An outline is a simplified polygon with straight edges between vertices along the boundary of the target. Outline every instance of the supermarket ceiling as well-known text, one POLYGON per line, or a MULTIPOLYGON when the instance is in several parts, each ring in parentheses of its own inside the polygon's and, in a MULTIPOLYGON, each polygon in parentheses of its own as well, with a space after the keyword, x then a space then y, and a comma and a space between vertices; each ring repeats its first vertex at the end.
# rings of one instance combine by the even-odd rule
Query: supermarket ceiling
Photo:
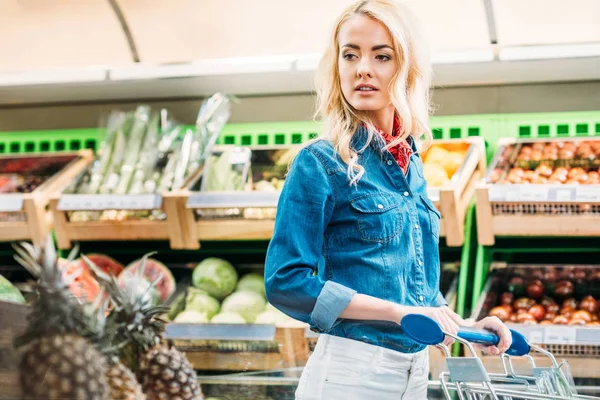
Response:
MULTIPOLYGON (((306 78, 313 72, 335 16, 352 1, 347 0, 54 0, 0 0, 0 87, 108 81, 129 82, 170 78, 182 79, 225 75, 240 79, 249 74, 280 73, 297 82, 277 89, 277 78, 269 85, 257 83, 239 89, 239 94, 278 91, 310 91, 306 78)), ((437 86, 495 84, 536 81, 600 80, 600 0, 404 0, 418 17, 430 42, 437 86)), ((210 86, 200 91, 211 91, 210 86)))

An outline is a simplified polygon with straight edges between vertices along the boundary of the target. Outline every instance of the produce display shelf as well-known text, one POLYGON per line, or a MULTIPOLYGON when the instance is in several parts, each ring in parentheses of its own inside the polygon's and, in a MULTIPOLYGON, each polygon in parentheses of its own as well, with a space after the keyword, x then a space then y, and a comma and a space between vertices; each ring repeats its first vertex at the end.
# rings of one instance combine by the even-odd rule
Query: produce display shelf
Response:
POLYGON ((193 247, 189 243, 189 237, 181 226, 179 209, 184 199, 176 192, 166 192, 161 194, 149 194, 135 195, 131 194, 113 195, 57 194, 50 199, 50 209, 53 215, 57 245, 58 249, 68 249, 72 247, 74 241, 80 242, 91 241, 131 241, 135 240, 168 241, 172 249, 193 247), (96 212, 131 213, 142 212, 159 215, 156 219, 131 219, 127 218, 110 220, 73 220, 73 213, 93 213, 96 212))
POLYGON ((279 369, 293 369, 305 365, 309 355, 306 327, 282 327, 265 324, 199 324, 169 323, 166 327, 165 338, 171 340, 178 349, 186 353, 187 357, 195 368, 200 371, 259 371, 279 369))
POLYGON ((200 242, 222 240, 270 240, 274 230, 275 215, 281 188, 289 163, 300 147, 292 145, 248 146, 218 145, 213 148, 203 169, 189 179, 187 187, 179 193, 187 199, 181 210, 181 219, 186 227, 192 227, 188 232, 190 248, 199 248, 200 242), (237 183, 231 186, 231 179, 222 178, 224 173, 231 174, 237 183), (218 181, 225 182, 225 185, 214 183, 218 181))
POLYGON ((488 169, 484 181, 478 184, 476 191, 478 235, 479 243, 483 245, 493 245, 498 237, 535 236, 570 236, 591 237, 600 235, 600 184, 597 178, 600 166, 600 158, 593 158, 595 153, 588 157, 574 158, 573 152, 565 150, 554 160, 539 160, 543 154, 539 150, 535 161, 525 154, 525 150, 550 148, 548 147, 574 146, 578 149, 593 148, 597 154, 600 150, 600 138, 579 138, 555 139, 504 139, 499 142, 498 150, 488 169), (530 182, 527 177, 535 180, 530 182))
MULTIPOLYGON (((506 280, 518 267, 527 272, 523 275, 536 280, 538 275, 553 269, 583 267, 588 263, 593 267, 587 271, 591 273, 600 271, 597 261, 600 249, 595 239, 583 240, 577 238, 561 239, 533 239, 524 247, 520 239, 521 247, 515 247, 515 240, 503 240, 493 247, 478 246, 472 296, 473 307, 471 317, 477 320, 487 316, 492 307, 498 304, 499 296, 506 290, 506 280)), ((558 357, 559 362, 564 359, 569 365, 573 377, 577 379, 597 379, 600 369, 598 358, 600 351, 600 330, 597 326, 555 325, 514 323, 507 320, 509 327, 526 335, 531 342, 546 348, 558 357)), ((498 357, 485 355, 478 351, 487 370, 491 372, 503 372, 502 365, 498 357)), ((586 281, 588 289, 581 289, 581 286, 575 286, 574 296, 579 300, 588 293, 596 294, 600 288, 586 281)), ((530 372, 531 367, 528 361, 517 358, 512 362, 518 373, 530 372)), ((534 356, 534 360, 538 366, 548 366, 548 358, 534 356)), ((544 281, 546 296, 553 289, 544 281)), ((554 298, 557 302, 563 298, 554 298)), ((532 283, 526 280, 525 284, 532 283)))
POLYGON ((440 227, 440 237, 445 239, 447 247, 462 246, 465 240, 464 231, 466 213, 471 202, 477 184, 484 174, 486 167, 485 147, 484 140, 480 137, 470 137, 462 139, 443 139, 434 141, 434 145, 442 147, 451 151, 459 148, 466 144, 468 145, 464 160, 458 169, 451 178, 449 183, 442 186, 428 186, 428 195, 440 212, 441 216, 440 227))
POLYGON ((71 179, 85 169, 92 159, 92 152, 88 150, 81 150, 77 152, 68 152, 57 154, 42 154, 38 153, 26 154, 6 154, 0 156, 0 162, 12 163, 25 162, 41 163, 56 159, 64 159, 64 166, 58 171, 44 181, 32 191, 28 193, 8 193, 0 194, 0 212, 2 216, 0 220, 0 241, 30 240, 38 244, 43 242, 52 228, 52 221, 46 210, 50 198, 68 184, 71 179))

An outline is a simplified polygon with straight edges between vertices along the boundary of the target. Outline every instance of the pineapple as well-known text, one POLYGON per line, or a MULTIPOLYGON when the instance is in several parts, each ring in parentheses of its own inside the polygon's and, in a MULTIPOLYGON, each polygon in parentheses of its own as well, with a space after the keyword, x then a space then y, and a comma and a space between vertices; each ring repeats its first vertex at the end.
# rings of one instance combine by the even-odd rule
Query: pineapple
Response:
POLYGON ((146 400, 146 397, 142 390, 142 388, 132 371, 119 361, 115 360, 109 368, 106 374, 110 392, 110 400, 146 400))
POLYGON ((160 277, 144 292, 137 291, 138 283, 143 279, 146 260, 150 254, 146 254, 143 258, 133 278, 125 282, 125 287, 121 288, 114 277, 106 275, 96 267, 84 255, 83 258, 102 286, 109 294, 115 306, 108 318, 110 324, 116 327, 116 337, 125 339, 128 343, 122 347, 121 360, 136 373, 138 379, 148 400, 202 400, 203 396, 194 370, 185 355, 165 342, 162 337, 165 321, 159 317, 168 311, 167 307, 154 306, 149 292, 154 288, 160 277))
POLYGON ((64 278, 57 264, 56 252, 50 237, 43 248, 37 248, 25 242, 15 248, 18 254, 15 258, 38 279, 36 286, 39 296, 34 303, 32 311, 28 317, 28 326, 24 334, 18 337, 15 342, 16 347, 22 349, 22 355, 19 367, 21 388, 25 399, 66 399, 99 400, 108 399, 108 387, 105 375, 106 365, 105 358, 88 339, 85 327, 88 318, 84 309, 70 293, 69 284, 74 277, 64 278))
MULTIPOLYGON (((21 370, 21 385, 25 394, 35 398, 48 398, 132 400, 146 400, 140 385, 134 375, 115 356, 116 349, 110 345, 114 338, 106 329, 104 293, 100 293, 96 304, 80 303, 74 297, 68 286, 76 276, 65 277, 56 260, 55 250, 50 241, 41 254, 40 249, 24 243, 16 250, 20 255, 16 257, 40 282, 40 298, 34 309, 34 324, 40 319, 35 314, 39 308, 42 321, 53 324, 51 328, 41 327, 49 332, 65 330, 68 334, 40 338, 24 355, 21 370), (41 288, 52 284, 56 295, 52 296, 41 288)), ((69 258, 73 258, 78 249, 74 249, 69 258)), ((33 329, 33 337, 38 335, 37 329, 33 329)))
MULTIPOLYGON (((116 341, 117 328, 106 326, 106 306, 99 307, 95 321, 94 332, 96 332, 94 342, 106 358, 107 362, 107 367, 105 372, 109 393, 110 400, 146 400, 146 397, 142 390, 142 388, 132 371, 122 364, 117 356, 119 348, 124 343, 120 343, 115 346, 111 345, 116 341)), ((101 293, 99 298, 103 298, 103 293, 101 293)))

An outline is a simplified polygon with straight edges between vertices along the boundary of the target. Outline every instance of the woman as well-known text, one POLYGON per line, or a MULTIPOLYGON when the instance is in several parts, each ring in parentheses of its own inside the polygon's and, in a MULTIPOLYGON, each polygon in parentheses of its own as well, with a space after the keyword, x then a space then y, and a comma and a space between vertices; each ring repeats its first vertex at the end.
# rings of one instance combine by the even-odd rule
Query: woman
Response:
MULTIPOLYGON (((427 315, 437 321, 446 332, 454 333, 466 322, 449 309, 439 289, 440 262, 438 248, 440 215, 428 197, 416 140, 425 135, 425 146, 432 139, 428 123, 429 87, 431 72, 426 49, 416 29, 412 15, 393 0, 365 0, 350 6, 338 19, 330 42, 319 67, 318 83, 318 112, 325 121, 325 136, 302 148, 291 165, 279 202, 274 233, 268 250, 265 269, 265 281, 268 300, 276 307, 292 317, 310 324, 312 329, 321 333, 317 345, 302 374, 296 394, 296 399, 395 399, 426 399, 428 375, 428 353, 426 347, 413 341, 402 332, 401 321, 404 315, 415 313, 427 315)), ((497 319, 487 318, 474 325, 496 331, 501 339, 499 345, 487 350, 496 355, 510 347, 510 331, 497 319)))

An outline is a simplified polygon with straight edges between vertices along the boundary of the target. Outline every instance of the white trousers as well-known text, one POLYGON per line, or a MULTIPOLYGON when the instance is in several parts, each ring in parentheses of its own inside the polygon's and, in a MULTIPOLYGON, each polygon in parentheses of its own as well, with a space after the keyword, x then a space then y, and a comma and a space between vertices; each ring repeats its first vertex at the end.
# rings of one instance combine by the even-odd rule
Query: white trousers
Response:
POLYGON ((429 368, 428 349, 417 353, 407 354, 354 340, 323 334, 319 338, 315 349, 303 371, 295 395, 296 400, 416 400, 427 399, 427 392, 429 368))

